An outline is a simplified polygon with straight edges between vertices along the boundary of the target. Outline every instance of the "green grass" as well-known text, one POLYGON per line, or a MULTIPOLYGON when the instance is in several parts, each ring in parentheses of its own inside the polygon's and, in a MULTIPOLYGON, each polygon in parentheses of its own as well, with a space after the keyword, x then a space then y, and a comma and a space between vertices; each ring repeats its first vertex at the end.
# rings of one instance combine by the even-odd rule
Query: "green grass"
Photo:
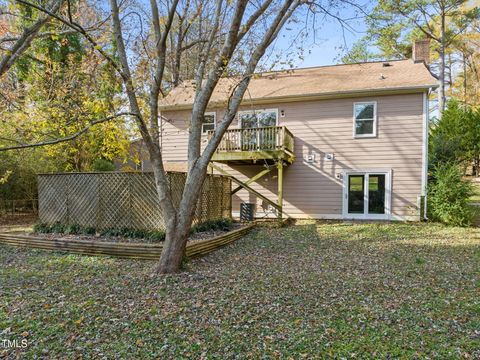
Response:
POLYGON ((474 182, 472 183, 474 187, 475 193, 472 197, 469 198, 470 202, 476 202, 480 203, 480 183, 478 182, 474 182))
MULTIPOLYGON (((156 278, 150 276, 153 263, 118 259, 74 256, 0 246, 0 339, 28 339, 29 345, 18 354, 22 358, 169 358, 341 358, 480 358, 480 229, 449 228, 440 225, 378 224, 305 224, 285 228, 256 230, 243 239, 206 257, 189 262, 187 271, 179 275, 156 278)), ((14 357, 16 353, 7 349, 8 356, 14 357)))

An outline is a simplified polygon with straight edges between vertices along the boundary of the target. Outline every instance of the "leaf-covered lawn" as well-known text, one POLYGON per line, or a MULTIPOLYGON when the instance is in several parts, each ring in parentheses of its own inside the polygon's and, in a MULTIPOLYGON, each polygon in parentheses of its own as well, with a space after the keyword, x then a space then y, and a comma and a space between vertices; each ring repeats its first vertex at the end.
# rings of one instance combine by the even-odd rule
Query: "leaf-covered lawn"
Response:
MULTIPOLYGON (((153 262, 74 256, 0 246, 0 339, 28 339, 28 348, 17 350, 22 358, 148 358, 322 358, 334 356, 338 358, 480 358, 480 229, 447 228, 439 225, 379 224, 305 224, 281 229, 260 229, 236 243, 206 257, 189 262, 187 271, 179 275, 160 278, 149 277, 153 262)), ((16 352, 9 350, 4 355, 14 357, 16 352)))

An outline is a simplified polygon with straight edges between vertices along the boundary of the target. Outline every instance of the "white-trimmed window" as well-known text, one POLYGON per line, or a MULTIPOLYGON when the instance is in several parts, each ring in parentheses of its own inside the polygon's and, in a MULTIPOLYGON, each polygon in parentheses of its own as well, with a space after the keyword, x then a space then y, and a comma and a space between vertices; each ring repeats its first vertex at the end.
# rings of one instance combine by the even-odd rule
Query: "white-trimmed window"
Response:
POLYGON ((239 112, 239 128, 251 128, 266 127, 277 126, 278 122, 278 109, 258 109, 260 110, 247 111, 243 111, 239 112))
POLYGON ((359 102, 354 104, 354 127, 353 132, 355 138, 368 137, 376 137, 377 117, 377 106, 376 102, 359 102))
POLYGON ((202 132, 203 134, 207 134, 207 132, 211 130, 215 130, 216 124, 216 113, 214 112, 207 112, 204 114, 204 118, 202 124, 202 132))

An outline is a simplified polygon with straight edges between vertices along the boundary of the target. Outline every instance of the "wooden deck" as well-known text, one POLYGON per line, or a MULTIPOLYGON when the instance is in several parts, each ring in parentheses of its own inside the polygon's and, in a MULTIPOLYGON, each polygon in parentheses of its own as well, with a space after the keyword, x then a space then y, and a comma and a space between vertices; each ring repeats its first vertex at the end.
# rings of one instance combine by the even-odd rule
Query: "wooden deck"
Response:
MULTIPOLYGON (((217 171, 222 174, 230 177, 238 186, 237 188, 232 190, 232 195, 242 188, 248 191, 259 198, 273 206, 277 212, 277 216, 280 221, 283 217, 283 167, 292 164, 295 159, 294 150, 294 135, 284 126, 274 126, 272 127, 266 127, 233 129, 227 130, 211 160, 211 166, 217 171), (246 181, 242 181, 229 174, 226 170, 213 164, 216 162, 231 165, 264 164, 274 165, 277 170, 277 179, 278 183, 277 196, 277 203, 269 199, 251 187, 250 184, 256 181, 266 174, 271 171, 272 166, 262 170, 257 174, 246 181)), ((209 132, 209 139, 213 134, 213 132, 209 132)))
MULTIPOLYGON (((290 165, 295 159, 294 150, 294 138, 291 132, 284 126, 275 126, 273 127, 250 128, 240 129, 230 129, 225 133, 221 142, 212 158, 212 161, 226 163, 249 164, 254 164, 260 161, 265 161, 269 163, 274 163, 280 160, 290 165)), ((213 132, 209 132, 209 136, 212 136, 213 132)))

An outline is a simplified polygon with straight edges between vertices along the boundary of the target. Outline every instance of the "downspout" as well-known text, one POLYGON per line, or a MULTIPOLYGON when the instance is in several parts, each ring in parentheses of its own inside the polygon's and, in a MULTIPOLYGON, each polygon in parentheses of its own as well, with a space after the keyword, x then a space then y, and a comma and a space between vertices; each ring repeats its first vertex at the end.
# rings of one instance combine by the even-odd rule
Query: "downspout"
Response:
POLYGON ((429 91, 423 92, 423 125, 422 148, 422 167, 421 190, 421 195, 423 199, 423 220, 428 220, 427 213, 427 205, 428 183, 428 146, 429 124, 429 91))

